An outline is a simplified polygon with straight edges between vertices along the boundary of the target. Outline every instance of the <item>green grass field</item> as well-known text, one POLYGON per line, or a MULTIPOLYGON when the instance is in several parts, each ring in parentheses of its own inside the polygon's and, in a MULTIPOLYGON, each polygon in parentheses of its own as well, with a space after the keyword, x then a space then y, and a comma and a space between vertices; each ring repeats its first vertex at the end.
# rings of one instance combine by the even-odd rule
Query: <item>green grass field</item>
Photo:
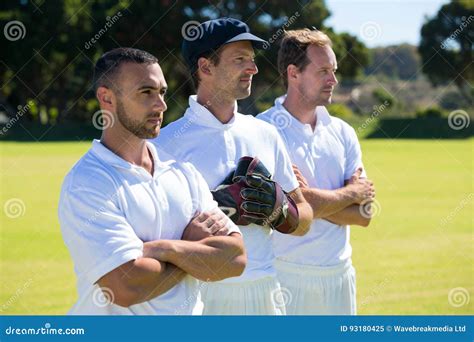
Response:
MULTIPOLYGON (((474 292, 473 249, 473 151, 474 139, 453 141, 377 140, 362 140, 366 170, 376 185, 379 209, 369 228, 354 227, 352 231, 353 259, 357 272, 359 314, 474 314, 474 298, 470 298, 474 292)), ((88 148, 90 143, 1 143, 1 194, 2 202, 0 240, 0 314, 65 314, 76 299, 75 280, 72 262, 62 240, 57 219, 57 205, 60 187, 65 174, 88 148)))

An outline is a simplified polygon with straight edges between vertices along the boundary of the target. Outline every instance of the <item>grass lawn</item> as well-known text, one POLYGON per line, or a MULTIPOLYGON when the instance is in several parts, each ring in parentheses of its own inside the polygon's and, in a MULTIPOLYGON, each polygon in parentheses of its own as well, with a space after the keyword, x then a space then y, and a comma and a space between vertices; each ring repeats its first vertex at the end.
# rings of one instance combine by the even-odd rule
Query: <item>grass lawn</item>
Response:
MULTIPOLYGON (((474 139, 449 141, 407 140, 362 140, 366 170, 375 183, 379 210, 369 228, 354 227, 351 234, 354 251, 353 260, 357 270, 359 314, 473 314, 474 273, 473 268, 474 245, 473 240, 473 151, 474 139)), ((66 173, 89 147, 89 143, 2 143, 0 144, 1 184, 0 269, 0 314, 65 314, 76 299, 75 280, 72 262, 62 240, 57 219, 57 204, 61 183, 66 173)))

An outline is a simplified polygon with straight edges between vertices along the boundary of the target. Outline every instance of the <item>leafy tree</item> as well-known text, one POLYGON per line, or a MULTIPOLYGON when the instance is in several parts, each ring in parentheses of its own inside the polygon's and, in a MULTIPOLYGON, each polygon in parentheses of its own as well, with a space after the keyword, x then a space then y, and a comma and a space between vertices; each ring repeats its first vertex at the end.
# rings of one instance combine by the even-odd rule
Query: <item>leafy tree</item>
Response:
MULTIPOLYGON (((298 1, 270 0, 264 2, 253 0, 244 2, 235 0, 209 1, 205 0, 185 1, 161 0, 157 1, 107 0, 82 1, 78 0, 48 1, 17 0, 0 3, 0 28, 4 29, 6 25, 14 21, 20 21, 25 29, 24 37, 17 40, 8 40, 5 35, 0 37, 1 50, 0 65, 0 104, 5 102, 5 107, 16 110, 18 105, 23 106, 33 100, 30 110, 25 116, 30 120, 40 122, 59 123, 70 120, 89 122, 98 105, 91 90, 92 68, 97 58, 106 51, 121 46, 129 46, 147 50, 158 57, 170 88, 168 99, 169 109, 164 119, 168 122, 175 119, 185 111, 187 96, 193 92, 192 84, 180 52, 183 25, 191 20, 200 22, 222 16, 235 17, 248 23, 254 33, 272 42, 268 50, 256 54, 260 74, 255 79, 253 97, 241 103, 244 110, 250 113, 258 112, 256 102, 266 103, 280 92, 276 62, 279 41, 285 29, 310 27, 331 31, 323 24, 330 14, 323 0, 302 0, 298 1)), ((342 56, 348 52, 356 59, 346 58, 341 61, 342 76, 350 78, 357 74, 365 60, 364 46, 350 35, 335 35, 335 52, 342 56)))
POLYGON ((442 6, 435 17, 431 18, 422 26, 421 33, 421 40, 419 49, 423 62, 423 71, 434 86, 446 82, 454 82, 467 100, 472 104, 472 88, 470 85, 474 80, 474 69, 472 63, 473 58, 474 24, 474 3, 469 0, 458 0, 442 6))
POLYGON ((338 71, 342 76, 342 80, 353 80, 362 75, 364 67, 369 64, 370 58, 369 49, 354 36, 347 33, 342 33, 338 35, 332 35, 332 38, 335 52, 338 58, 338 71))
POLYGON ((383 75, 394 79, 409 80, 413 80, 417 78, 420 65, 421 67, 420 59, 421 59, 416 47, 408 44, 400 44, 402 45, 397 45, 385 47, 375 48, 371 50, 372 58, 372 62, 367 67, 365 71, 367 75, 383 75))

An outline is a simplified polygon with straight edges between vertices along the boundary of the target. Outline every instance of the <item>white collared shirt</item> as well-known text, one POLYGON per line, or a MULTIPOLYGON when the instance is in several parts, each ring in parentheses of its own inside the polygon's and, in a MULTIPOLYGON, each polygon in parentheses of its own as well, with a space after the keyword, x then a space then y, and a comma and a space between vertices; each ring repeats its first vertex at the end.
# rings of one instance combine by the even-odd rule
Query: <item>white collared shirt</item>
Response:
MULTIPOLYGON (((147 142, 148 148, 154 160, 154 174, 152 175, 143 168, 132 164, 119 157, 103 145, 98 140, 94 140, 91 148, 70 171, 63 182, 58 211, 63 237, 72 257, 77 278, 78 300, 69 314, 88 314, 92 315, 111 314, 152 314, 191 314, 195 306, 199 291, 198 281, 189 275, 167 292, 146 302, 125 308, 107 302, 96 282, 103 276, 126 262, 142 257, 143 253, 143 242, 163 239, 180 240, 184 229, 197 211, 207 211, 218 207, 205 182, 191 164, 176 162, 166 153, 147 142)), ((229 225, 233 232, 238 232, 238 228, 229 219, 229 225)))
MULTIPOLYGON (((307 180, 310 187, 329 190, 333 190, 344 186, 344 181, 350 178, 357 168, 362 166, 362 158, 360 146, 354 129, 342 120, 330 115, 324 106, 317 106, 316 111, 317 121, 314 132, 310 124, 303 124, 289 113, 282 104, 286 96, 275 99, 275 105, 256 117, 270 123, 277 128, 284 141, 291 159, 307 180)), ((317 219, 312 222, 310 231, 304 237, 297 237, 280 234, 274 234, 274 246, 277 257, 290 262, 319 266, 331 266, 339 264, 351 258, 350 231, 349 226, 339 226, 323 219, 317 219)))
MULTIPOLYGON (((205 179, 211 189, 217 188, 228 174, 234 170, 239 159, 244 156, 258 157, 284 190, 288 192, 292 191, 298 187, 298 183, 292 169, 290 160, 280 136, 274 127, 249 115, 244 115, 237 112, 237 104, 234 108, 234 115, 230 122, 223 124, 210 112, 196 101, 196 96, 190 96, 189 105, 183 117, 171 123, 161 130, 160 134, 153 142, 171 154, 178 160, 185 161, 192 163, 205 179)), ((247 267, 240 277, 227 279, 222 282, 235 282, 252 280, 276 274, 273 267, 274 255, 271 240, 272 229, 252 224, 247 226, 239 226, 243 236, 248 258, 247 267)))

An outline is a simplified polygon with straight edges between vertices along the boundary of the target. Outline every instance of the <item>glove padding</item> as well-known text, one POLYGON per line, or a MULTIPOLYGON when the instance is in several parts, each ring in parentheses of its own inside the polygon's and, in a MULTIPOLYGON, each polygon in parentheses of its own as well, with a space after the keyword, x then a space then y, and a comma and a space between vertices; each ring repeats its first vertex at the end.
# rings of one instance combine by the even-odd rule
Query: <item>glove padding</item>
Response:
POLYGON ((238 225, 248 225, 252 223, 263 226, 267 225, 285 234, 289 234, 296 230, 299 222, 298 210, 296 205, 292 198, 282 190, 279 184, 271 180, 271 175, 263 164, 258 158, 246 157, 242 157, 239 161, 235 171, 228 175, 224 181, 213 193, 214 198, 218 203, 220 208, 230 217, 232 221, 238 225))

